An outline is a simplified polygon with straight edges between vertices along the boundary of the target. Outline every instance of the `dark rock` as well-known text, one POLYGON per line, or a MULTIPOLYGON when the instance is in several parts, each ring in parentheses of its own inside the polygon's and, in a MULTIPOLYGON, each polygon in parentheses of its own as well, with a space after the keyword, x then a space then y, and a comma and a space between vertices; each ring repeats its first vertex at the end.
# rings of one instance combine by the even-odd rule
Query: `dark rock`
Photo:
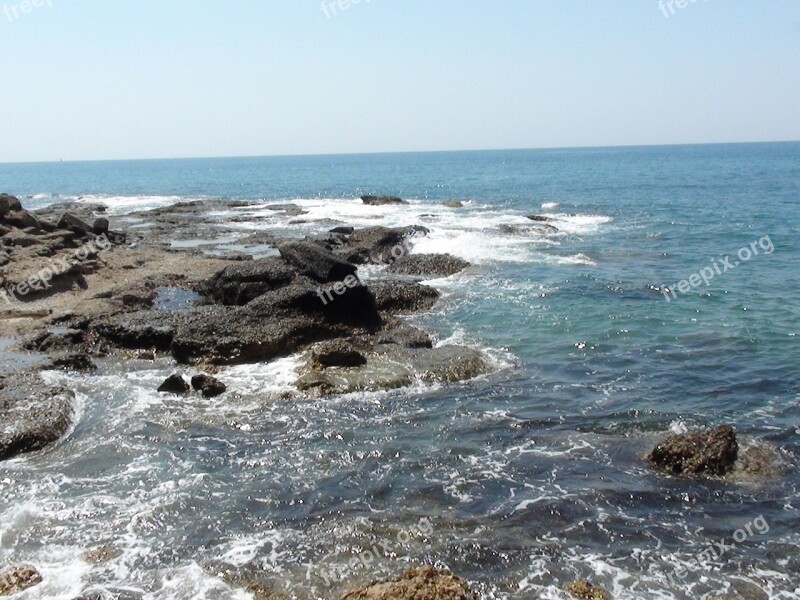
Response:
POLYGON ((297 216, 307 214, 308 211, 303 210, 302 208, 295 204, 275 204, 271 205, 264 206, 265 209, 272 211, 284 213, 287 216, 297 216))
POLYGON ((387 205, 408 205, 409 203, 401 198, 394 196, 386 196, 366 195, 361 197, 364 204, 376 206, 387 205))
POLYGON ((342 340, 334 340, 336 341, 325 342, 314 348, 311 356, 312 362, 317 368, 322 369, 330 367, 357 367, 367 364, 367 360, 364 355, 349 343, 342 340))
POLYGON ((169 393, 181 395, 188 393, 190 389, 189 385, 181 374, 173 374, 164 381, 158 389, 158 392, 163 393, 169 393))
POLYGON ((13 196, 6 194, 0 194, 0 217, 6 216, 9 212, 18 211, 22 210, 22 206, 20 200, 13 196))
POLYGON ((546 235, 558 233, 558 228, 548 224, 524 225, 515 225, 501 224, 498 229, 503 233, 517 235, 529 235, 531 234, 546 235))
POLYGON ((93 222, 92 230, 96 235, 100 235, 107 234, 109 230, 109 220, 106 218, 98 218, 93 222))
POLYGON ((11 228, 7 227, 3 225, 0 225, 0 237, 2 237, 6 235, 11 232, 11 228))
POLYGON ((42 576, 33 566, 27 565, 17 567, 13 567, 0 572, 0 596, 9 596, 14 595, 40 584, 43 580, 42 576))
POLYGON ((119 296, 119 299, 125 307, 138 310, 153 307, 158 294, 156 290, 147 287, 140 288, 126 291, 119 296))
POLYGON ((69 430, 74 414, 73 402, 74 394, 64 388, 46 385, 37 374, 23 373, 0 378, 0 438, 0 460, 8 459, 20 454, 41 450, 58 440, 69 430))
POLYGON ((78 329, 67 329, 55 328, 57 329, 48 330, 38 335, 23 346, 28 350, 41 352, 66 351, 70 351, 77 345, 82 344, 84 337, 84 332, 78 329))
POLYGON ((56 224, 58 228, 69 230, 79 235, 91 233, 93 232, 93 228, 85 222, 70 213, 64 212, 56 224))
POLYGON ((605 591, 598 587, 593 585, 585 580, 578 580, 564 585, 564 590, 571 594, 576 598, 580 600, 611 600, 611 598, 605 591))
POLYGON ((132 319, 128 316, 101 320, 93 324, 93 328, 99 335, 120 347, 130 349, 154 349, 160 351, 168 351, 172 344, 175 332, 172 324, 161 324, 169 321, 167 314, 153 311, 144 312, 144 318, 132 319))
POLYGON ((548 217, 536 215, 528 215, 526 218, 536 222, 548 222, 552 220, 548 217))
POLYGON ((30 228, 36 229, 37 231, 42 229, 42 224, 36 216, 25 210, 20 209, 18 210, 13 210, 2 217, 0 217, 4 225, 16 227, 21 229, 30 228))
POLYGON ((389 272, 396 274, 419 276, 437 276, 448 277, 457 273, 471 266, 470 263, 461 259, 448 254, 422 254, 403 256, 388 267, 389 272))
POLYGON ((174 356, 179 362, 192 364, 203 361, 215 364, 232 364, 271 359, 288 355, 312 343, 352 335, 360 331, 376 331, 381 327, 382 321, 371 292, 360 284, 352 288, 344 287, 342 295, 336 295, 330 289, 314 287, 314 283, 305 278, 300 278, 290 285, 264 294, 243 307, 200 307, 177 315, 177 332, 171 348, 174 356))
POLYGON ((192 377, 191 383, 194 390, 201 392, 204 397, 209 398, 217 397, 227 391, 226 385, 212 376, 204 374, 200 374, 192 377))
POLYGON ((57 369, 61 369, 70 371, 87 372, 95 371, 97 367, 93 362, 88 354, 84 352, 78 352, 57 357, 53 359, 50 368, 57 369))
POLYGON ((376 583, 349 593, 342 597, 341 600, 477 600, 477 596, 471 590, 466 581, 454 575, 450 571, 427 566, 405 570, 400 578, 380 583, 376 583))
POLYGON ((648 456, 648 460, 653 468, 678 475, 697 475, 724 476, 732 470, 737 460, 739 447, 734 430, 731 426, 722 426, 688 434, 670 434, 666 439, 656 446, 648 456))
POLYGON ((464 205, 463 202, 456 200, 450 200, 443 202, 442 205, 449 208, 463 208, 464 205))
POLYGON ((377 226, 357 230, 351 235, 342 249, 338 250, 348 261, 357 264, 385 264, 408 254, 412 246, 412 237, 428 234, 429 230, 421 226, 390 228, 377 226))
POLYGON ((277 256, 260 260, 250 261, 227 267, 211 278, 199 284, 198 292, 206 298, 216 303, 228 305, 244 305, 267 292, 286 286, 295 278, 296 272, 277 256))
POLYGON ((355 230, 355 227, 345 226, 337 227, 330 230, 330 233, 348 235, 352 234, 355 230))
POLYGON ((81 556, 88 564, 98 565, 106 563, 122 555, 120 551, 114 548, 107 546, 102 546, 86 552, 81 556))
POLYGON ((440 293, 431 287, 412 282, 396 281, 384 281, 371 284, 370 289, 374 296, 378 311, 391 314, 405 312, 421 311, 428 310, 434 306, 440 297, 440 293))
POLYGON ((278 249, 284 260, 304 274, 322 283, 339 282, 344 281, 347 277, 356 275, 357 270, 356 266, 338 257, 317 244, 308 242, 286 242, 279 245, 278 249))
POLYGON ((402 321, 388 323, 384 330, 370 336, 363 341, 370 345, 382 345, 393 344, 408 348, 432 348, 433 342, 429 334, 425 331, 402 321))

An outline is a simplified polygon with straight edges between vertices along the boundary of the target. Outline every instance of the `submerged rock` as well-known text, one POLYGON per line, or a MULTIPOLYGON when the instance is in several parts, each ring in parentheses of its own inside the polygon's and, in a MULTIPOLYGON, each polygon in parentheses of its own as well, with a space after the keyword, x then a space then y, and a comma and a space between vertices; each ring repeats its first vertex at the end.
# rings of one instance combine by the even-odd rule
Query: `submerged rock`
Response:
POLYGON ((471 591, 467 582, 453 574, 448 570, 435 568, 430 566, 408 569, 397 579, 371 585, 346 594, 340 600, 476 600, 477 596, 471 591))
POLYGON ((33 566, 27 565, 17 567, 13 567, 0 572, 0 596, 9 596, 14 595, 40 584, 43 580, 42 576, 33 566))
POLYGON ((479 351, 461 346, 446 346, 435 348, 409 348, 397 345, 386 345, 363 352, 367 362, 359 366, 345 367, 333 370, 322 367, 314 362, 313 354, 296 382, 298 389, 320 395, 344 394, 360 391, 382 391, 411 386, 415 381, 450 383, 468 380, 491 371, 489 363, 479 351))
POLYGON ((0 460, 11 458, 20 454, 42 450, 62 437, 68 431, 74 416, 74 394, 64 388, 46 385, 38 374, 30 373, 22 373, 0 378, 0 460))
POLYGON ((460 272, 470 266, 470 263, 461 259, 448 254, 422 254, 416 255, 405 256, 392 263, 387 269, 390 273, 397 274, 417 276, 433 276, 448 277, 460 272))
POLYGON ((158 389, 158 393, 171 393, 181 395, 188 393, 190 389, 189 385, 181 374, 173 374, 164 381, 158 389))
POLYGON ((442 202, 442 205, 449 208, 463 208, 464 205, 462 201, 454 200, 450 200, 442 202))
POLYGON ((549 217, 537 215, 529 215, 525 218, 527 218, 532 221, 539 222, 548 222, 552 220, 549 217))
POLYGON ((585 580, 577 580, 564 586, 564 590, 570 593, 576 598, 580 600, 611 600, 611 596, 602 589, 592 584, 585 580))
POLYGON ((192 376, 191 383, 193 389, 202 393, 205 398, 212 398, 221 395, 227 391, 226 385, 217 379, 209 375, 203 374, 192 376))
POLYGON ((648 456, 648 460, 653 468, 678 475, 698 475, 723 476, 732 471, 738 457, 739 446, 733 428, 728 425, 686 434, 671 434, 654 448, 648 456))
POLYGON ((392 196, 365 195, 365 196, 360 197, 364 204, 376 206, 387 205, 408 205, 409 203, 401 198, 400 197, 392 196))

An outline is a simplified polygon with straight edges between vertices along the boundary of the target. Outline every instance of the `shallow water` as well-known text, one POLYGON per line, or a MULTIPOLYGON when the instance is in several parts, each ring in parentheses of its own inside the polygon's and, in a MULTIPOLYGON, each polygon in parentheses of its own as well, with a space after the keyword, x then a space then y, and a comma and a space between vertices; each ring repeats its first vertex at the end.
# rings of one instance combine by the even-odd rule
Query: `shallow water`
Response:
MULTIPOLYGON (((230 392, 217 400, 165 397, 153 391, 175 367, 167 361, 103 364, 93 377, 49 374, 78 390, 80 420, 69 437, 49 451, 0 464, 0 566, 32 561, 47 579, 23 598, 72 598, 87 589, 132 590, 151 598, 248 598, 217 575, 228 566, 277 585, 293 598, 333 598, 358 584, 398 573, 407 564, 438 561, 471 580, 486 598, 563 598, 562 584, 586 576, 621 599, 685 599, 725 593, 751 598, 797 598, 800 594, 797 454, 800 404, 797 238, 800 195, 800 144, 687 147, 0 166, 0 187, 23 195, 26 206, 70 199, 104 203, 117 215, 189 199, 205 199, 222 227, 300 237, 341 224, 357 226, 425 224, 432 232, 416 241, 414 252, 449 252, 474 263, 464 274, 431 282, 444 296, 434 310, 413 320, 435 332, 440 342, 467 343, 490 353, 499 371, 465 384, 311 400, 291 396, 296 357, 264 365, 226 367, 219 375, 230 392), (786 470, 775 479, 694 482, 651 473, 641 457, 669 430, 731 422, 745 439, 775 447, 786 470), (755 241, 760 254, 669 301, 659 288, 676 284, 755 241), (353 197, 373 191, 410 197, 411 206, 367 207, 353 197), (90 566, 80 553, 105 544, 122 553, 102 566, 90 566), (263 206, 288 200, 307 211, 300 224, 263 206), (548 215, 558 234, 537 231, 528 214, 548 215), (699 555, 723 540, 729 548, 718 560, 699 555), (468 200, 462 209, 444 208, 439 202, 453 197, 468 200), (251 199, 253 206, 225 207, 229 199, 251 199), (690 568, 685 580, 675 575, 679 566, 690 568)), ((190 299, 163 292, 165 305, 177 308, 190 299)), ((239 248, 226 230, 219 245, 239 248)), ((368 279, 382 274, 373 267, 359 274, 368 279)))

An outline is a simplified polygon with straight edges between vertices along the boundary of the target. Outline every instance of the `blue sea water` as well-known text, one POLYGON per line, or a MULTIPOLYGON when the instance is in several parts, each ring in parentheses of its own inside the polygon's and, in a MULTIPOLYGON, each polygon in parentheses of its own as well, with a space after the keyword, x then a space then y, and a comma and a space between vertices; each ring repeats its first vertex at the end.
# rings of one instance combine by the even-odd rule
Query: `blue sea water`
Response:
POLYGON ((148 598, 250 598, 216 575, 225 566, 260 574, 296 598, 334 598, 353 586, 398 573, 407 564, 438 561, 471 580, 486 598, 565 598, 562 585, 581 576, 603 586, 617 598, 695 598, 725 594, 754 598, 800 598, 800 530, 798 484, 800 393, 800 273, 800 143, 0 165, 0 190, 20 196, 28 208, 66 200, 106 203, 113 214, 200 198, 219 213, 221 227, 236 222, 249 233, 266 225, 225 204, 248 199, 256 206, 291 200, 310 212, 306 223, 269 223, 277 230, 302 234, 330 229, 332 219, 351 224, 423 224, 432 231, 416 250, 455 253, 475 265, 461 276, 430 282, 444 293, 437 309, 416 319, 444 340, 477 346, 495 358, 499 372, 466 384, 316 400, 275 401, 270 394, 288 388, 292 362, 230 368, 223 373, 235 393, 216 406, 159 397, 151 392, 173 365, 104 365, 97 376, 68 380, 82 393, 81 418, 70 438, 52 451, 0 465, 0 563, 32 562, 58 578, 26 597, 71 599, 88 587, 141 592, 148 598), (726 423, 734 425, 745 444, 773 450, 782 469, 772 477, 699 482, 651 473, 642 457, 666 432, 726 423), (412 200, 409 207, 366 208, 356 199, 363 193, 392 193, 412 200), (105 543, 119 548, 122 555, 101 568, 79 559, 80 552, 105 543), (381 541, 390 549, 362 567, 347 567, 350 560, 381 541), (547 215, 557 235, 530 228, 532 215, 547 215), (723 539, 733 546, 722 556, 697 556, 723 539), (464 209, 442 208, 447 199, 467 200, 464 209))

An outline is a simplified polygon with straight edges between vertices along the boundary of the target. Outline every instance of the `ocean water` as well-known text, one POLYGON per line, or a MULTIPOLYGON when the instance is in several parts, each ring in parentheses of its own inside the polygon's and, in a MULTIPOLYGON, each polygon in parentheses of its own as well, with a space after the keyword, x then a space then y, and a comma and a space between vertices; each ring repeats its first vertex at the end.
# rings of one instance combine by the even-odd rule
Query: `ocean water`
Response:
POLYGON ((122 364, 106 360, 94 377, 48 374, 78 390, 79 420, 69 437, 48 451, 0 464, 0 567, 29 561, 41 569, 46 582, 19 597, 71 599, 87 590, 138 593, 149 599, 250 598, 219 574, 229 568, 276 585, 292 599, 336 598, 349 589, 425 561, 441 564, 470 580, 485 599, 567 599, 560 587, 577 578, 588 578, 621 599, 690 599, 727 594, 750 598, 800 598, 800 530, 797 461, 800 451, 800 271, 800 143, 669 147, 0 165, 0 190, 18 195, 29 208, 66 200, 105 203, 115 216, 195 198, 205 200, 221 226, 218 248, 238 248, 238 237, 265 230, 300 236, 341 225, 426 225, 432 233, 418 240, 413 252, 450 252, 474 264, 455 277, 428 282, 444 294, 434 311, 412 319, 435 333, 440 343, 462 343, 485 350, 497 365, 497 373, 466 383, 310 400, 280 400, 291 388, 297 357, 221 370, 230 392, 218 401, 160 396, 153 390, 174 367, 167 361, 122 364), (760 445, 773 451, 782 470, 774 477, 700 481, 666 477, 650 471, 642 457, 666 432, 725 423, 734 424, 745 446, 760 445), (364 193, 394 193, 410 200, 409 207, 365 207, 357 198, 364 193), (309 211, 297 224, 263 207, 288 200, 309 211), (101 566, 90 565, 81 553, 107 544, 120 554, 101 566), (546 215, 559 232, 547 232, 524 216, 546 215), (441 206, 448 198, 466 201, 460 210, 441 206))

